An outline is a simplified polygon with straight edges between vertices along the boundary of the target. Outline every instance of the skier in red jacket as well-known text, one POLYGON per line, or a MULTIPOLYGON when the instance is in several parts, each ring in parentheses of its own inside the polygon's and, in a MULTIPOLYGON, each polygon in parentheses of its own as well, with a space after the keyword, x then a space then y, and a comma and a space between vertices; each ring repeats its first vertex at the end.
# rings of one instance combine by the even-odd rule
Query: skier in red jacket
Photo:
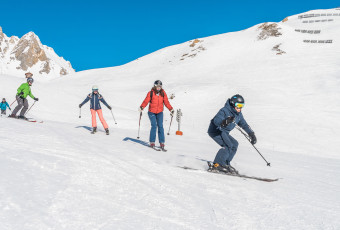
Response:
POLYGON ((174 110, 170 104, 166 93, 162 88, 162 81, 158 80, 154 82, 154 86, 151 90, 147 95, 145 99, 141 105, 138 111, 142 112, 145 107, 150 103, 149 108, 148 114, 151 124, 150 137, 149 139, 150 143, 150 147, 155 148, 155 143, 157 127, 158 127, 158 136, 160 144, 161 150, 165 151, 164 146, 165 140, 163 124, 163 116, 164 104, 169 110, 172 117, 174 114, 174 110))

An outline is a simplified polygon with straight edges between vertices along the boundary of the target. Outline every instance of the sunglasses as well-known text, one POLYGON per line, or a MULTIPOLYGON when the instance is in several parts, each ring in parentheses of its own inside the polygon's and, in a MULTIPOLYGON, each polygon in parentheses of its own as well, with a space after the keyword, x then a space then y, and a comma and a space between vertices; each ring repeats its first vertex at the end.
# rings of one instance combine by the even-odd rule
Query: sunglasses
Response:
POLYGON ((243 108, 244 107, 244 103, 235 103, 235 107, 239 108, 243 108))

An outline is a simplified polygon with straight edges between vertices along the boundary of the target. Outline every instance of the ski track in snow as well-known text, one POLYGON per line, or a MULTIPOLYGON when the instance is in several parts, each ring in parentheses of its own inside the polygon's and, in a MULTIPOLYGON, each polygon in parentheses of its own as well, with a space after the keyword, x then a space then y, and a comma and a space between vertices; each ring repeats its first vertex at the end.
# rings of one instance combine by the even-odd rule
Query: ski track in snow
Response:
MULTIPOLYGON (((131 132, 113 127, 110 137, 100 133, 92 135, 85 129, 80 131, 71 126, 57 122, 48 121, 43 124, 37 124, 8 119, 1 119, 1 139, 6 143, 1 151, 1 183, 1 201, 0 205, 1 215, 1 223, 5 223, 4 229, 128 229, 134 228, 147 229, 204 229, 212 227, 218 229, 271 229, 275 228, 294 229, 305 227, 312 229, 331 229, 339 224, 336 217, 340 207, 334 205, 339 189, 339 183, 336 179, 339 171, 339 161, 323 159, 308 159, 295 157, 295 162, 284 163, 285 156, 280 153, 272 153, 274 167, 267 171, 271 177, 283 177, 279 182, 267 183, 196 171, 186 170, 176 167, 186 155, 185 164, 197 168, 205 168, 206 163, 198 159, 214 157, 205 153, 196 153, 191 149, 182 150, 181 146, 183 142, 189 143, 208 153, 212 145, 193 141, 186 137, 168 136, 168 142, 178 143, 166 153, 157 152, 142 145, 123 140, 131 132), (20 132, 6 133, 11 129, 20 129, 20 132), (286 171, 286 168, 295 168, 291 165, 296 165, 296 170, 286 171), (309 170, 316 167, 320 170, 309 170), (322 217, 314 218, 322 213, 322 217)), ((252 168, 253 174, 260 173, 266 166, 259 162, 252 164, 259 157, 254 153, 242 152, 236 157, 242 157, 240 168, 252 168)), ((148 136, 146 130, 142 136, 148 136)))

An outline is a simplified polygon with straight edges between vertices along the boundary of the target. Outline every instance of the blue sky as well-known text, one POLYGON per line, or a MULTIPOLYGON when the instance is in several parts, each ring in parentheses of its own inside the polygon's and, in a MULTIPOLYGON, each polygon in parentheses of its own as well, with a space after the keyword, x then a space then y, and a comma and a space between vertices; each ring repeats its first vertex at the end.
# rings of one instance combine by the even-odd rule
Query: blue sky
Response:
POLYGON ((30 31, 35 32, 44 44, 54 48, 58 55, 70 61, 76 71, 121 65, 162 48, 187 41, 199 37, 203 37, 245 29, 262 22, 272 21, 277 22, 288 16, 315 9, 334 8, 340 6, 340 2, 335 0, 319 1, 312 0, 308 1, 287 0, 283 1, 247 1, 212 0, 206 1, 200 0, 186 1, 174 0, 170 1, 154 0, 139 0, 106 1, 102 0, 90 1, 85 0, 81 1, 64 0, 54 1, 46 1, 37 0, 23 1, 1 0, 0 25, 7 36, 15 35, 20 37, 30 31))

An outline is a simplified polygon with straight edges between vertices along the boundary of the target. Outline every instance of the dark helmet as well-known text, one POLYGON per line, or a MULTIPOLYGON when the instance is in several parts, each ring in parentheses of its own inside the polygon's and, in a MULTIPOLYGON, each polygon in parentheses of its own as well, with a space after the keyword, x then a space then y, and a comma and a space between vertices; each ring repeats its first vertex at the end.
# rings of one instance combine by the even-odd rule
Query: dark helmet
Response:
POLYGON ((233 107, 237 106, 234 104, 239 103, 243 104, 245 103, 244 99, 241 95, 237 94, 233 96, 230 98, 230 105, 233 107))
POLYGON ((33 83, 34 82, 33 78, 29 77, 28 79, 27 77, 27 83, 33 83))
POLYGON ((156 80, 154 83, 154 86, 158 87, 157 86, 163 87, 162 86, 162 82, 160 80, 156 80))

